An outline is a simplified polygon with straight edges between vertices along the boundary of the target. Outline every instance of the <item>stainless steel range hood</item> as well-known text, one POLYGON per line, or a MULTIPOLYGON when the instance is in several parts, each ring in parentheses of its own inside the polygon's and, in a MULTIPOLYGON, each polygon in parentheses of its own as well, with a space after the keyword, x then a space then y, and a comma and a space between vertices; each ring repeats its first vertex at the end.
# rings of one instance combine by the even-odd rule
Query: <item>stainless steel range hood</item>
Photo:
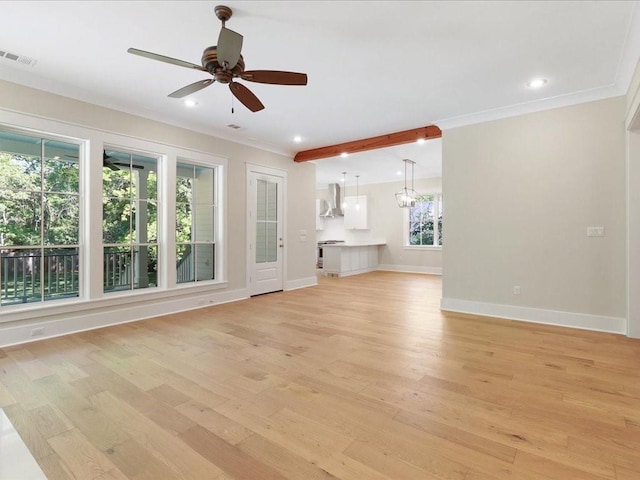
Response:
POLYGON ((341 206, 342 202, 341 189, 340 185, 336 183, 328 184, 328 199, 326 203, 326 208, 323 208, 320 214, 321 217, 329 217, 342 216, 344 215, 341 206))

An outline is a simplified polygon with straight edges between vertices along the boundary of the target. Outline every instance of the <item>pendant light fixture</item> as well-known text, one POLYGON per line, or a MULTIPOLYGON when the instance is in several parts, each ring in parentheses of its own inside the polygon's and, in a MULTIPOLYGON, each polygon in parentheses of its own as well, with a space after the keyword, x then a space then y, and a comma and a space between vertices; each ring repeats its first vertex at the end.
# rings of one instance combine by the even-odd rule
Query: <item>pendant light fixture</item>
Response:
POLYGON ((346 193, 346 173, 348 172, 342 172, 343 177, 342 179, 343 187, 342 187, 344 191, 343 196, 343 200, 341 206, 341 207, 343 211, 347 208, 347 204, 345 199, 346 193))
POLYGON ((361 175, 356 175, 356 202, 355 209, 359 211, 360 210, 359 195, 359 176, 361 175))
POLYGON ((414 166, 415 162, 411 160, 407 159, 403 159, 404 165, 404 188, 395 195, 399 207, 404 208, 409 208, 415 206, 416 200, 418 195, 413 188, 414 184, 414 166), (407 187, 407 165, 410 164, 411 168, 411 187, 409 190, 407 187))

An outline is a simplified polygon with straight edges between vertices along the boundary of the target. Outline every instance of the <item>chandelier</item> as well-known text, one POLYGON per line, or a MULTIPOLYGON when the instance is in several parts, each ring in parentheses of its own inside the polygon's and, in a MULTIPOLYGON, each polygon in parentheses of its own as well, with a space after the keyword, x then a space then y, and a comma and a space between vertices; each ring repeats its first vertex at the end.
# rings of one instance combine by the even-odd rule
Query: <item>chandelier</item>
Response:
POLYGON ((418 196, 417 192, 413 189, 414 185, 414 168, 415 162, 411 160, 407 159, 403 159, 404 165, 404 188, 395 194, 396 200, 399 207, 404 208, 409 208, 415 206, 416 200, 418 196), (407 188, 407 164, 411 164, 411 189, 407 188))

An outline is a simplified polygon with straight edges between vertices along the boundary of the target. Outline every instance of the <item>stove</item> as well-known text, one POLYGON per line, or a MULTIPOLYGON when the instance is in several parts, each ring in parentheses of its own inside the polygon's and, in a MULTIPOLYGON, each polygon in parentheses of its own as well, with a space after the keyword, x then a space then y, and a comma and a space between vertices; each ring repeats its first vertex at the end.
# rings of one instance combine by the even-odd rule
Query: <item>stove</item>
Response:
POLYGON ((345 243, 345 241, 343 240, 324 240, 326 241, 321 241, 317 242, 319 246, 324 245, 330 245, 334 244, 345 243))
POLYGON ((323 246, 330 245, 340 244, 346 242, 343 240, 327 240, 323 241, 317 241, 317 258, 316 269, 323 269, 323 246))

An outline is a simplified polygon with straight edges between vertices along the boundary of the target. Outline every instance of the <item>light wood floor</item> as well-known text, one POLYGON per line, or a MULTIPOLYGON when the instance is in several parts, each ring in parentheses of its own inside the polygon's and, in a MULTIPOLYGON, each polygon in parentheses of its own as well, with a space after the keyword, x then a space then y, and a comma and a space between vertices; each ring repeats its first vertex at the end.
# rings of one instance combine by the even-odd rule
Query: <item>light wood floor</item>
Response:
POLYGON ((440 277, 379 272, 346 278, 321 278, 318 286, 0 350, 0 407, 4 409, 49 479, 99 479, 394 480, 411 479, 498 480, 640 480, 640 342, 620 336, 468 316, 443 315, 439 309, 440 277))

